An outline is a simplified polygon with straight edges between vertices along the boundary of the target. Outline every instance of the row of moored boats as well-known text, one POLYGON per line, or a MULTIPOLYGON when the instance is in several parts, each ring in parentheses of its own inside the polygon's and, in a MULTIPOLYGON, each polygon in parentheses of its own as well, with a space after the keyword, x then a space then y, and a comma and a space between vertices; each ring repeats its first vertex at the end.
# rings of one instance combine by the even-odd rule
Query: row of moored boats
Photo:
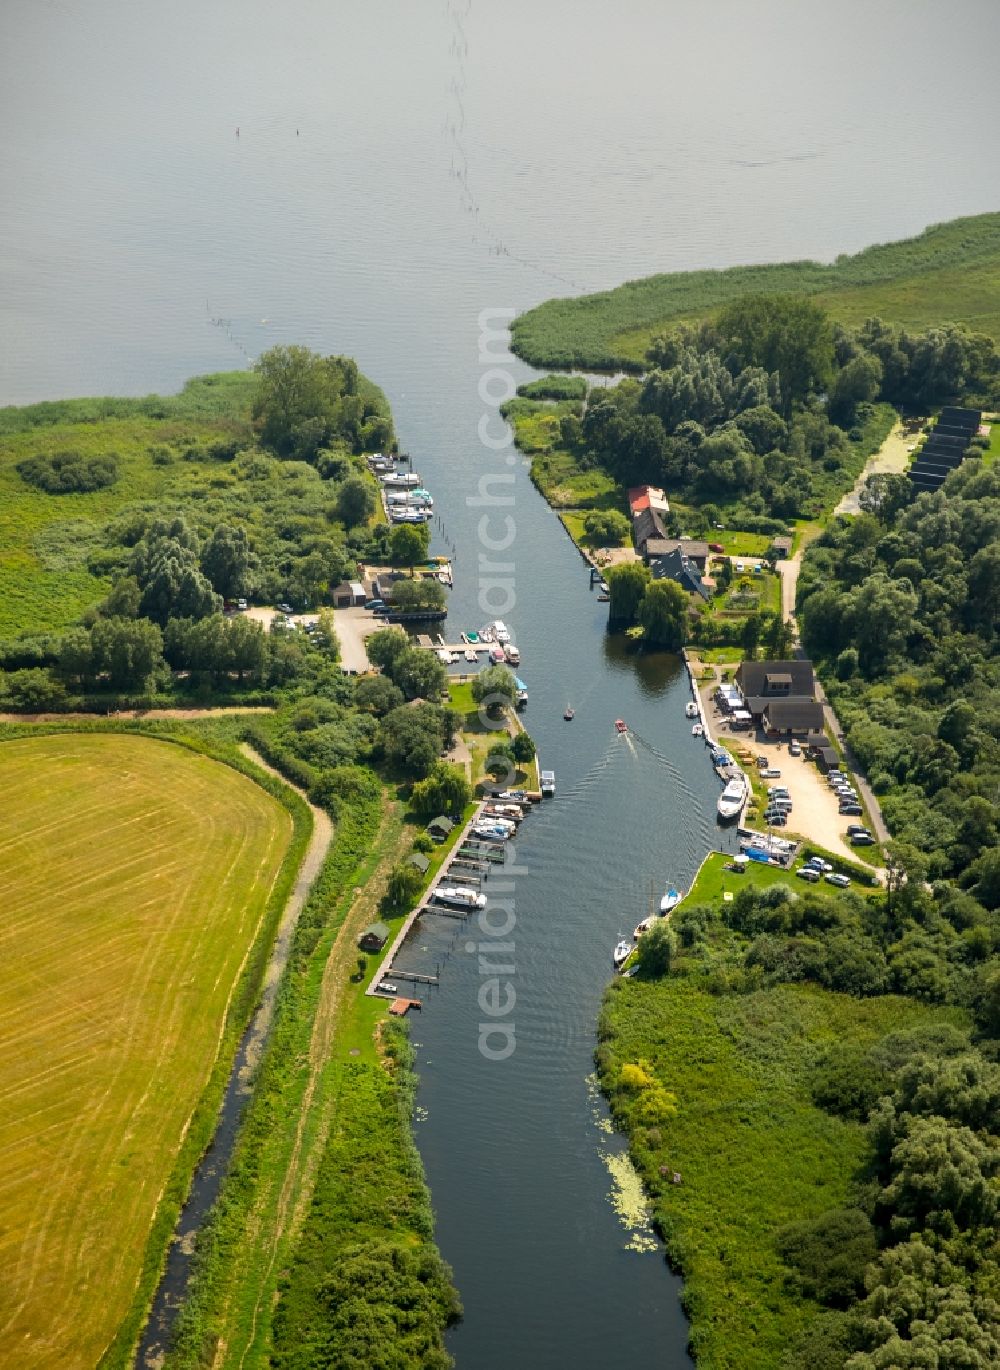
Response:
POLYGON ((408 461, 406 457, 391 454, 375 453, 368 456, 369 467, 380 481, 387 515, 392 523, 427 523, 433 518, 434 501, 429 491, 423 486, 420 474, 412 470, 400 469, 399 462, 408 461))
POLYGON ((621 971, 634 950, 636 944, 644 933, 648 931, 660 918, 668 916, 683 897, 683 892, 669 885, 660 901, 658 912, 651 913, 638 924, 634 930, 632 943, 622 936, 618 941, 613 952, 613 963, 615 970, 621 971))

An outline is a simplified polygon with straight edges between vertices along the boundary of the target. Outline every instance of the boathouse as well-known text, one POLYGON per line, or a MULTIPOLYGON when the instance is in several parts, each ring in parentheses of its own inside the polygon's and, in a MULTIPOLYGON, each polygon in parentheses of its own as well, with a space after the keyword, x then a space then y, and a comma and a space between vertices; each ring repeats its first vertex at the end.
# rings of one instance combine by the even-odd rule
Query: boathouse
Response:
POLYGON ((455 826, 453 820, 443 815, 439 815, 428 823, 426 830, 434 840, 439 843, 445 841, 455 826))
POLYGON ((378 952, 384 947, 390 936, 390 929, 385 923, 378 921, 364 929, 358 940, 359 947, 366 952, 378 952))
POLYGON ((748 710, 757 724, 769 732, 814 732, 823 726, 822 707, 816 701, 816 683, 812 663, 808 660, 784 660, 780 661, 743 661, 737 669, 735 679, 743 697, 743 707, 748 710))
POLYGON ((419 852, 413 852, 407 859, 407 863, 413 867, 422 875, 426 875, 429 869, 430 861, 426 854, 419 852))

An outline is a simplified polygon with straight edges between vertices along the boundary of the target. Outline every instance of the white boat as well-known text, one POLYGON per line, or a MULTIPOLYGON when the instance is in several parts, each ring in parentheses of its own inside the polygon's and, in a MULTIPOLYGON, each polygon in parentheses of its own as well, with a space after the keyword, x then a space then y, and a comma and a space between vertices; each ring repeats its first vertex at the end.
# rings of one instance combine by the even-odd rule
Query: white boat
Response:
POLYGON ((435 897, 442 902, 457 907, 472 909, 482 909, 486 907, 488 896, 473 889, 465 887, 439 887, 435 892, 435 897))
POLYGON ((613 963, 615 970, 620 970, 632 952, 633 948, 631 944, 623 938, 617 942, 613 952, 613 963))
POLYGON ((694 724, 692 727, 692 735, 696 737, 702 737, 704 734, 704 726, 700 722, 694 724))
POLYGON ((729 820, 738 816, 742 810, 747 797, 747 789, 745 779, 741 773, 728 782, 719 798, 717 805, 717 812, 720 820, 729 820))
POLYGON ((520 664, 520 654, 514 643, 508 643, 504 645, 504 655, 506 663, 510 665, 516 665, 520 664))
POLYGON ((492 625, 494 640, 503 646, 510 641, 510 634, 505 624, 500 620, 495 620, 492 625))
POLYGON ((524 818, 524 812, 520 805, 512 803, 494 803, 487 806, 485 812, 500 819, 517 824, 524 818))
POLYGON ((444 664, 448 665, 452 664, 454 660, 453 654, 447 648, 441 648, 436 651, 437 658, 444 664))
POLYGON ((660 902, 660 910, 661 914, 667 914, 679 903, 682 897, 682 893, 673 887, 668 887, 660 902))
POLYGON ((471 647, 467 647, 464 652, 464 657, 467 662, 476 663, 478 659, 476 651, 471 647))
POLYGON ((484 840, 502 842, 508 840, 512 832, 513 825, 509 828, 505 826, 501 827, 498 823, 490 822, 481 822, 474 825, 472 830, 475 836, 484 840))
POLYGON ((641 921, 636 927, 633 934, 633 938, 636 942, 650 928, 655 920, 655 917, 651 915, 641 921))
POLYGON ((554 797, 556 792, 556 784, 554 771, 548 770, 542 770, 540 774, 540 786, 542 797, 554 797))
POLYGON ((690 701, 685 705, 685 713, 688 718, 697 718, 699 715, 699 709, 697 703, 690 701))
POLYGON ((380 477, 382 484, 388 487, 413 489, 421 486, 421 478, 418 473, 393 471, 380 477))

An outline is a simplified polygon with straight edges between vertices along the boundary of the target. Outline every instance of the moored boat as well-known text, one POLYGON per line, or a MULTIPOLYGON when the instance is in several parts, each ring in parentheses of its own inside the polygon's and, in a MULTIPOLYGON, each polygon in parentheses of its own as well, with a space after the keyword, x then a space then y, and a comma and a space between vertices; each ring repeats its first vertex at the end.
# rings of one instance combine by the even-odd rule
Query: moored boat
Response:
POLYGON ((615 946, 613 953, 613 963, 615 970, 620 970, 631 954, 633 949, 632 945, 622 937, 615 946))
POLYGON ((496 664, 504 664, 505 660, 505 656, 503 648, 499 645, 495 645, 489 649, 489 658, 491 663, 496 664))
POLYGON ((554 797, 556 792, 556 782, 554 770, 542 770, 540 773, 540 789, 543 797, 554 797))
POLYGON ((667 914, 679 903, 682 897, 682 892, 671 886, 672 887, 668 887, 660 902, 660 910, 661 914, 667 914))
POLYGON ((704 737, 704 726, 699 722, 692 725, 692 735, 696 737, 704 737))
POLYGON ((697 718, 699 715, 699 711, 697 703, 693 701, 689 701, 685 707, 685 713, 688 718, 697 718))
POLYGON ((504 657, 507 664, 512 665, 516 665, 520 664, 520 653, 516 646, 509 642, 504 645, 504 657))
POLYGON ((720 820, 730 820, 737 817, 743 809, 747 795, 747 789, 745 779, 741 773, 728 781, 717 803, 717 813, 720 820))
POLYGON ((475 836, 488 841, 505 842, 510 838, 514 830, 514 824, 500 826, 500 821, 490 820, 475 824, 472 831, 475 836))
POLYGON ((471 647, 467 647, 464 652, 464 657, 467 662, 476 663, 478 659, 476 651, 471 647))
POLYGON ((438 887, 435 891, 435 896, 439 901, 454 907, 473 909, 481 909, 486 907, 488 896, 473 889, 465 887, 438 887))
POLYGON ((648 916, 639 923, 636 927, 633 934, 633 938, 636 942, 651 927, 654 921, 654 916, 648 916))

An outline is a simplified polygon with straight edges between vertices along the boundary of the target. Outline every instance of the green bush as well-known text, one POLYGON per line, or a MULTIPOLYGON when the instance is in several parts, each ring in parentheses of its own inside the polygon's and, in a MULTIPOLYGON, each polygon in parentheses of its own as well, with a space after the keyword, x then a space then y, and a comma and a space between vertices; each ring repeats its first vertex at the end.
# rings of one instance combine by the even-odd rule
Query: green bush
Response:
POLYGON ((28 484, 52 494, 91 492, 113 485, 119 477, 119 462, 114 454, 87 457, 73 451, 41 453, 17 463, 16 470, 28 484))

